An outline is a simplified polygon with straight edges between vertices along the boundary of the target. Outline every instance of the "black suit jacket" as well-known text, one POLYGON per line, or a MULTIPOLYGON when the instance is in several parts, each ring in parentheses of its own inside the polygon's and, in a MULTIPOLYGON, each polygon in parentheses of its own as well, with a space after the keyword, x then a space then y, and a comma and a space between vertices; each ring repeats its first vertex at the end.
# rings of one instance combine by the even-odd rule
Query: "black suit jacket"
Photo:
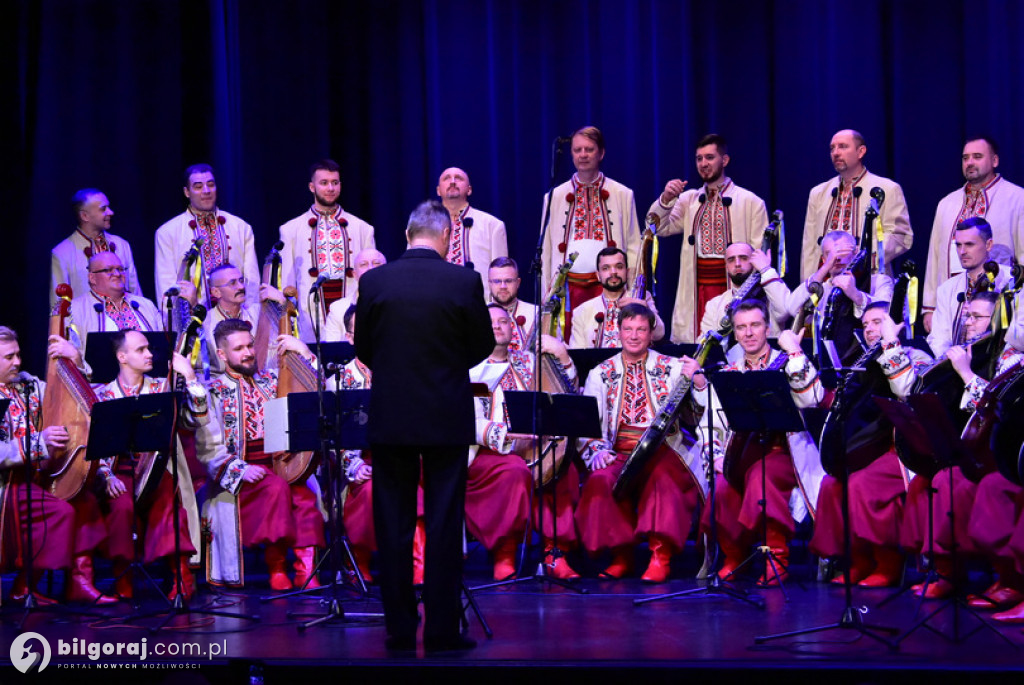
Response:
POLYGON ((355 333, 356 354, 373 372, 368 430, 368 442, 401 445, 467 445, 476 442, 473 400, 468 371, 492 352, 495 342, 479 276, 473 269, 448 264, 435 250, 416 248, 408 250, 397 260, 367 272, 360 278, 355 333))

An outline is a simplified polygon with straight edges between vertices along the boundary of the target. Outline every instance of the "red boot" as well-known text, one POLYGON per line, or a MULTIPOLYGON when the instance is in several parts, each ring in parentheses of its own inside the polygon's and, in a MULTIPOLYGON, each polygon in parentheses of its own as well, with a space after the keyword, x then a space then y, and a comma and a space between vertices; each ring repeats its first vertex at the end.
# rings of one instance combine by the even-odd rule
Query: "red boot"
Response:
POLYGON ((371 551, 364 547, 352 545, 351 550, 359 573, 365 583, 372 583, 370 569, 371 551))
POLYGON ((952 582, 946 579, 952 579, 954 570, 949 557, 941 556, 937 556, 934 561, 934 568, 941 577, 929 584, 926 589, 923 583, 912 586, 913 591, 916 596, 923 596, 927 599, 947 599, 952 593, 954 588, 952 582))
POLYGON ((875 545, 874 550, 874 557, 876 564, 875 571, 858 582, 858 586, 871 588, 892 587, 898 584, 903 571, 904 557, 897 548, 887 546, 875 545))
POLYGON ((122 599, 129 600, 133 598, 132 574, 130 570, 130 563, 125 560, 115 560, 113 566, 113 573, 116 579, 114 589, 117 596, 122 599))
POLYGON ((414 567, 413 582, 416 587, 424 584, 424 569, 425 547, 426 536, 425 531, 425 523, 423 519, 418 519, 414 535, 413 546, 413 557, 414 567))
POLYGON ((294 564, 295 574, 294 582, 295 586, 307 589, 313 589, 322 587, 313 571, 316 565, 316 546, 308 546, 306 547, 297 547, 293 549, 296 557, 294 564), (306 584, 307 579, 310 581, 306 584))
POLYGON ((506 537, 501 539, 493 552, 494 561, 493 572, 493 576, 496 581, 505 581, 516 577, 516 562, 517 540, 511 537, 506 537))
MULTIPOLYGON (((11 592, 11 599, 14 601, 22 601, 27 599, 28 595, 28 590, 25 570, 20 570, 14 581, 11 592)), ((57 600, 47 597, 34 590, 32 593, 37 605, 44 606, 57 604, 57 600)), ((37 570, 33 572, 33 579, 32 586, 36 588, 43 574, 43 570, 37 570)))
POLYGON ((557 579, 566 580, 576 580, 580 578, 580 574, 575 571, 569 564, 563 555, 560 554, 556 559, 553 554, 554 544, 553 539, 545 538, 544 543, 545 551, 543 561, 545 574, 557 579))
POLYGON ((116 598, 103 595, 93 584, 94 576, 92 554, 83 554, 73 558, 71 567, 66 586, 66 599, 70 602, 94 603, 100 605, 112 604, 117 602, 116 598))
POLYGON ((195 579, 188 562, 188 555, 182 555, 176 564, 172 556, 167 557, 167 561, 172 573, 172 585, 167 597, 172 601, 178 596, 178 579, 181 578, 182 596, 186 601, 191 599, 195 593, 195 579))
POLYGON ((633 573, 633 547, 629 545, 617 547, 612 550, 612 561, 608 566, 599 576, 606 579, 620 579, 633 573))
POLYGON ((648 541, 651 553, 651 557, 647 568, 642 576, 641 580, 648 583, 664 583, 670 575, 670 563, 673 552, 672 545, 661 535, 651 534, 648 541))
POLYGON ((286 559, 285 548, 278 544, 267 544, 265 550, 265 561, 267 565, 269 574, 269 584, 272 590, 277 591, 285 591, 293 589, 293 584, 286 574, 286 559))

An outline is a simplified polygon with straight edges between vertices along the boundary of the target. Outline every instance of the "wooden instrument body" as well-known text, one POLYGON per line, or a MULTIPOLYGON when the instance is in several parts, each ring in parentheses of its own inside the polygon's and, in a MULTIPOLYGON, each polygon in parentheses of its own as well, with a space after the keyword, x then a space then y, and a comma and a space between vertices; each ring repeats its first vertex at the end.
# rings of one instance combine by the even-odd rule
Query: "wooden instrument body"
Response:
POLYGON ((962 432, 963 450, 960 466, 965 476, 973 482, 977 483, 986 475, 996 471, 999 467, 992 445, 993 431, 1003 417, 999 410, 1024 390, 1024 363, 1019 363, 1002 372, 989 383, 962 432))
MULTIPOLYGON (((93 477, 98 467, 98 462, 86 462, 85 455, 91 419, 91 409, 97 398, 88 381, 72 361, 66 358, 49 358, 47 364, 46 380, 47 385, 42 405, 42 423, 44 427, 59 425, 67 428, 69 439, 66 448, 53 455, 44 466, 42 477, 46 488, 54 497, 67 501, 77 496, 93 477)), ((57 288, 57 293, 62 299, 51 316, 49 334, 67 338, 66 321, 69 311, 72 294, 70 286, 63 284, 57 288)))
MULTIPOLYGON (((287 315, 287 307, 270 299, 261 301, 259 319, 254 332, 254 348, 258 369, 266 370, 273 335, 277 335, 281 328, 281 320, 287 315)), ((268 254, 263 266, 262 282, 276 288, 279 281, 281 265, 281 257, 277 247, 268 254)))
MULTIPOLYGON (((292 352, 285 352, 279 359, 277 397, 284 397, 293 392, 316 392, 318 384, 317 374, 310 364, 299 355, 292 352)), ((290 484, 304 482, 313 474, 319 464, 318 453, 313 451, 281 452, 273 455, 273 467, 276 474, 290 484)), ((292 318, 296 313, 295 308, 289 303, 279 321, 278 333, 284 335, 289 334, 292 318)))

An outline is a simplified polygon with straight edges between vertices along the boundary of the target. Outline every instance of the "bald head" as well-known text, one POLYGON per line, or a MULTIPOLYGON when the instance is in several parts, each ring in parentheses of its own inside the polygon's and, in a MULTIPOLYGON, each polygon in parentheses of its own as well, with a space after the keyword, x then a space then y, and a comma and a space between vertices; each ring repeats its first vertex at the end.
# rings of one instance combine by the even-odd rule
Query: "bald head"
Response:
POLYGON ((844 129, 834 134, 831 141, 829 151, 835 170, 845 179, 853 178, 859 175, 863 169, 863 159, 866 153, 866 147, 864 138, 858 131, 851 129, 844 129))
POLYGON ((373 248, 368 248, 362 250, 355 255, 354 262, 354 277, 357 280, 367 271, 387 263, 386 257, 379 251, 373 248))
POLYGON ((437 193, 446 207, 450 210, 459 209, 468 203, 468 198, 471 194, 472 190, 467 173, 459 167, 451 167, 444 170, 440 176, 437 189, 437 193))
MULTIPOLYGON (((102 252, 93 255, 88 262, 88 280, 91 288, 99 295, 117 300, 124 296, 126 285, 125 271, 121 261, 114 252, 102 252)), ((73 293, 78 295, 83 293, 73 293)))
POLYGON ((753 247, 747 243, 737 242, 729 245, 726 249, 725 257, 727 274, 734 285, 741 285, 753 270, 750 258, 753 253, 753 247))

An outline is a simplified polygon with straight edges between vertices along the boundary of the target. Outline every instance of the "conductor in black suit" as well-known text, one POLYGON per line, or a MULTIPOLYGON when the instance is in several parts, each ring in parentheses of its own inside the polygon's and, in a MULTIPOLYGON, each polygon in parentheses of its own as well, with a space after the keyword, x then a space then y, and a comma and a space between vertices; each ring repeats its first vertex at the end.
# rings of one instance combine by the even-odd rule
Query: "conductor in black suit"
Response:
POLYGON ((475 417, 469 370, 489 355, 495 344, 480 279, 474 270, 445 262, 450 231, 449 214, 440 203, 428 200, 412 211, 407 228, 408 249, 399 259, 362 275, 356 315, 355 342, 357 356, 373 371, 367 436, 373 452, 373 503, 381 586, 390 649, 414 650, 417 622, 412 553, 421 458, 425 499, 426 539, 423 600, 425 613, 423 640, 427 652, 470 648, 476 643, 460 634, 463 521, 469 445, 475 442, 475 417))

